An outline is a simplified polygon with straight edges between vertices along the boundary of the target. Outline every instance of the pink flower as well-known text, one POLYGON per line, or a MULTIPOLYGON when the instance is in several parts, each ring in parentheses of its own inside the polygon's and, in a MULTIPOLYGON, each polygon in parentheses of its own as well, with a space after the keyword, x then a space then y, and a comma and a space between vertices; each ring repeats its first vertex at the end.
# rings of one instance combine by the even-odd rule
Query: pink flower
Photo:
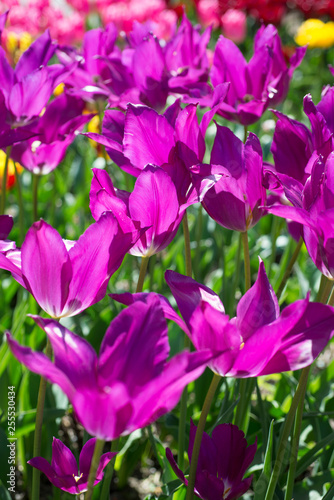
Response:
POLYGON ((236 43, 241 43, 245 39, 247 26, 246 19, 246 15, 243 11, 234 9, 228 9, 225 13, 221 18, 221 22, 224 35, 231 40, 236 43))
POLYGON ((215 28, 219 27, 220 23, 219 14, 219 0, 201 0, 198 2, 197 9, 199 18, 202 25, 206 27, 211 25, 215 28))

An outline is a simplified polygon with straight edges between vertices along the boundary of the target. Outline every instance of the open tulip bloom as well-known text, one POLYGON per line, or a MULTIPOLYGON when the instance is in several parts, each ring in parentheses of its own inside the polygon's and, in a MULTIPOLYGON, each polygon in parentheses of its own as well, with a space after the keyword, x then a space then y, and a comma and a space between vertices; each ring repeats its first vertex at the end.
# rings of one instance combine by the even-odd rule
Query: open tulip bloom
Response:
POLYGON ((113 215, 110 212, 102 215, 100 219, 89 227, 77 241, 63 240, 57 231, 51 226, 42 220, 33 224, 28 231, 21 248, 6 252, 6 255, 0 253, 0 268, 10 271, 13 277, 32 294, 42 309, 51 316, 57 318, 76 315, 104 297, 110 277, 120 266, 125 255, 139 236, 138 231, 124 233, 113 215))
POLYGON ((138 429, 146 426, 173 408, 177 403, 185 386, 200 375, 213 355, 210 350, 195 353, 183 352, 166 361, 169 354, 168 333, 167 325, 158 297, 153 295, 148 298, 147 303, 139 302, 122 311, 111 323, 102 342, 99 357, 88 342, 53 320, 32 316, 48 336, 54 352, 54 363, 42 352, 33 352, 30 348, 21 346, 8 334, 8 343, 15 357, 32 371, 41 375, 51 382, 59 385, 70 401, 79 420, 88 433, 100 439, 109 441, 138 429))
POLYGON ((204 114, 200 126, 196 115, 197 105, 191 104, 182 109, 179 101, 168 107, 162 115, 145 106, 135 106, 129 103, 125 115, 121 112, 116 110, 106 111, 103 122, 102 135, 91 133, 85 135, 104 145, 111 159, 123 170, 137 177, 148 164, 156 165, 166 170, 176 187, 179 200, 182 204, 189 196, 189 189, 192 189, 193 176, 191 170, 192 166, 202 162, 205 154, 205 133, 209 123, 219 104, 225 97, 229 85, 225 85, 220 87, 211 110, 204 114))
MULTIPOLYGON (((75 458, 72 452, 58 438, 53 438, 52 447, 52 458, 51 465, 44 457, 35 457, 28 461, 27 463, 44 473, 53 485, 63 491, 76 495, 86 491, 87 489, 89 473, 93 456, 96 438, 89 439, 82 448, 79 458, 79 469, 75 458)), ((100 458, 96 474, 94 485, 98 484, 103 479, 103 471, 110 461, 116 454, 116 452, 109 452, 104 454, 100 458)))
POLYGON ((245 294, 238 303, 235 317, 231 319, 225 314, 223 305, 217 295, 192 279, 171 271, 166 271, 166 279, 188 328, 190 337, 197 350, 211 349, 222 354, 209 363, 209 367, 215 372, 223 376, 245 378, 300 369, 311 364, 318 355, 326 346, 334 333, 334 310, 331 306, 309 302, 308 298, 289 305, 280 313, 277 299, 267 277, 263 262, 260 261, 258 277, 255 283, 245 294))
POLYGON ((278 119, 276 125, 271 149, 275 165, 274 168, 278 175, 282 174, 288 176, 304 185, 310 175, 312 166, 316 157, 322 155, 325 160, 334 148, 334 142, 333 138, 334 130, 333 116, 334 112, 334 87, 325 89, 321 101, 315 106, 310 94, 306 95, 303 102, 305 114, 308 116, 311 124, 311 131, 303 124, 286 116, 282 113, 276 111, 274 112, 278 119))
POLYGON ((201 166, 208 169, 208 173, 215 174, 222 174, 217 182, 205 195, 202 202, 203 206, 208 213, 217 223, 226 228, 243 232, 254 226, 265 213, 263 207, 266 203, 266 191, 263 185, 263 173, 262 150, 259 140, 255 134, 250 134, 245 144, 226 127, 217 125, 217 132, 214 142, 211 155, 210 166, 201 166))
POLYGON ((104 211, 111 211, 117 219, 123 231, 128 232, 134 231, 136 227, 147 228, 145 232, 130 250, 131 255, 144 256, 150 256, 164 249, 174 238, 184 215, 186 208, 197 201, 201 200, 205 193, 215 182, 214 176, 208 176, 192 186, 187 195, 185 203, 180 203, 176 186, 168 173, 160 167, 152 165, 147 165, 138 176, 132 193, 115 189, 109 175, 105 170, 93 169, 94 174, 90 194, 90 206, 93 216, 97 221, 104 211))
POLYGON ((56 45, 51 39, 49 31, 47 31, 34 41, 31 45, 22 55, 16 65, 15 69, 12 69, 6 57, 4 49, 0 46, 0 100, 4 100, 6 110, 5 121, 13 126, 23 125, 26 124, 39 115, 48 101, 54 89, 72 69, 70 68, 65 69, 62 65, 53 64, 55 65, 46 66, 54 54, 56 49, 56 45))
POLYGON ((292 205, 274 204, 266 209, 275 215, 289 219, 302 225, 302 236, 311 258, 320 271, 329 278, 334 279, 334 261, 333 257, 334 227, 334 178, 333 174, 334 168, 334 151, 328 155, 326 162, 322 156, 316 157, 311 168, 311 173, 304 186, 299 182, 285 175, 279 175, 277 176, 287 198, 292 205))
MULTIPOLYGON (((190 278, 173 271, 166 271, 165 278, 178 305, 182 319, 174 310, 166 298, 159 295, 163 312, 166 318, 174 321, 185 331, 198 351, 210 349, 216 355, 207 365, 216 373, 222 376, 245 378, 300 369, 311 364, 326 346, 334 333, 334 308, 320 303, 313 303, 307 298, 289 305, 280 313, 277 299, 267 277, 263 262, 260 261, 258 277, 255 283, 239 301, 235 317, 231 319, 225 313, 224 307, 217 294, 205 286, 190 278)), ((146 302, 152 294, 144 293, 111 294, 113 299, 127 305, 140 301, 146 302)))
POLYGON ((256 122, 262 115, 268 106, 276 105, 285 98, 294 69, 301 63, 306 51, 306 46, 298 48, 290 60, 290 67, 286 64, 279 36, 276 28, 272 24, 259 29, 254 40, 254 54, 248 64, 238 47, 230 40, 221 36, 216 45, 211 72, 211 80, 214 87, 225 82, 231 82, 226 101, 221 104, 219 114, 229 120, 236 121, 246 126, 256 122))
MULTIPOLYGON (((253 475, 243 480, 243 476, 253 460, 257 447, 256 443, 248 447, 244 434, 236 425, 228 424, 220 424, 213 430, 211 438, 205 431, 202 438, 197 468, 194 493, 203 500, 235 500, 239 498, 249 489, 253 475)), ((177 465, 171 451, 168 447, 166 451, 166 456, 176 474, 186 486, 189 482, 177 465)), ((188 456, 191 463, 193 449, 197 427, 191 422, 189 441, 188 456)))

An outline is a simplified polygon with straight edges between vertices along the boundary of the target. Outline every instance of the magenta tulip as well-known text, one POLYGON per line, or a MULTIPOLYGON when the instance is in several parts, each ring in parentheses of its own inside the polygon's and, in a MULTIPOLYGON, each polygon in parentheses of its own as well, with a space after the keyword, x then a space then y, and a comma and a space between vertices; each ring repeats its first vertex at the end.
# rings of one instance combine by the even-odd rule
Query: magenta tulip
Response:
POLYGON ((10 271, 15 279, 33 295, 41 308, 51 316, 57 318, 76 315, 88 307, 102 299, 105 295, 110 276, 118 269, 126 253, 135 242, 139 235, 138 231, 125 233, 121 230, 117 221, 110 212, 101 216, 98 222, 91 225, 77 241, 63 240, 57 231, 42 220, 33 224, 26 236, 21 248, 7 252, 6 255, 0 254, 0 268, 10 271))
MULTIPOLYGON (((58 438, 53 438, 52 449, 52 458, 51 465, 44 457, 35 457, 28 461, 27 463, 44 473, 52 484, 63 491, 76 495, 86 491, 88 484, 88 478, 96 441, 96 438, 89 439, 82 448, 79 458, 79 469, 75 458, 72 452, 58 438)), ((94 485, 98 484, 103 478, 103 471, 112 458, 117 454, 109 452, 104 454, 100 458, 96 474, 94 485)))
POLYGON ((245 144, 226 127, 217 125, 217 133, 211 153, 211 166, 210 173, 216 173, 223 174, 219 180, 207 193, 204 197, 202 204, 210 216, 219 224, 226 228, 243 232, 254 226, 265 213, 263 207, 266 203, 266 191, 263 185, 263 171, 262 150, 259 140, 255 134, 250 134, 245 144))
MULTIPOLYGON (((334 308, 318 303, 311 303, 308 299, 300 300, 286 307, 280 315, 277 299, 265 273, 264 264, 260 262, 258 277, 255 283, 240 300, 237 306, 236 317, 231 319, 224 313, 223 305, 216 294, 207 292, 207 288, 192 279, 171 271, 166 271, 166 278, 187 326, 187 331, 197 350, 210 349, 221 354, 209 363, 209 367, 215 372, 223 376, 244 378, 299 369, 309 365, 325 347, 334 334, 334 308)), ((168 316, 173 318, 173 312, 169 312, 168 316)))
POLYGON ((168 361, 169 350, 167 325, 158 298, 153 295, 145 302, 137 302, 121 312, 111 323, 102 342, 99 357, 86 340, 71 332, 54 320, 33 317, 40 327, 44 329, 50 340, 54 355, 54 363, 44 353, 34 352, 29 348, 21 346, 8 334, 9 345, 15 357, 32 371, 41 375, 51 382, 59 385, 69 399, 80 422, 91 435, 103 440, 112 440, 146 426, 175 407, 185 386, 200 375, 213 355, 210 350, 196 353, 182 352, 168 361))

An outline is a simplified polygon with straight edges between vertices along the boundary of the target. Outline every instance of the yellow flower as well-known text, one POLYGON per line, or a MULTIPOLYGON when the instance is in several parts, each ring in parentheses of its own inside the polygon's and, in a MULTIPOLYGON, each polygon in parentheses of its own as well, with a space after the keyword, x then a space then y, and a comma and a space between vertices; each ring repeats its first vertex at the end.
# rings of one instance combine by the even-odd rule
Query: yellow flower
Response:
MULTIPOLYGON (((9 158, 8 167, 7 182, 6 186, 8 190, 9 189, 15 184, 15 173, 14 162, 10 159, 9 158)), ((6 158, 6 154, 4 151, 0 150, 0 189, 1 191, 2 182, 2 178, 4 173, 6 158)), ((16 164, 17 170, 19 174, 21 173, 23 169, 21 165, 17 163, 16 164)))
POLYGON ((303 45, 308 44, 309 48, 328 48, 334 45, 334 22, 325 23, 318 19, 308 19, 300 26, 298 31, 295 37, 295 40, 298 45, 303 45))
POLYGON ((7 35, 6 43, 6 47, 8 52, 12 58, 15 64, 16 64, 22 53, 28 49, 34 39, 31 36, 28 32, 22 32, 18 33, 11 30, 7 35))

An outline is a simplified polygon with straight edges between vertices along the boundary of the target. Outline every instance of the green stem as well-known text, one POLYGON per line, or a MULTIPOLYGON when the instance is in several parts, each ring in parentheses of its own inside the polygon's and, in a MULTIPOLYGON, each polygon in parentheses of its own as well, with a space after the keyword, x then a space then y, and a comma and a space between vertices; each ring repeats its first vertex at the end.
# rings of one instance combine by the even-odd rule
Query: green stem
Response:
POLYGON ((5 210, 6 200, 7 185, 8 169, 8 165, 11 152, 12 146, 7 146, 6 151, 6 157, 2 180, 1 198, 0 211, 0 215, 4 214, 5 210))
POLYGON ((241 254, 242 238, 241 233, 239 233, 238 244, 238 246, 236 256, 235 272, 232 286, 232 290, 230 296, 228 311, 229 317, 234 316, 235 299, 235 295, 237 287, 239 283, 240 271, 241 258, 241 254))
POLYGON ((331 292, 333 287, 333 280, 330 279, 324 276, 322 276, 322 277, 319 289, 317 296, 316 301, 325 304, 327 303, 327 300, 331 300, 332 296, 331 292))
POLYGON ((192 277, 192 268, 191 257, 190 238, 189 227, 188 223, 187 212, 185 212, 183 219, 183 230, 184 234, 185 250, 185 258, 186 272, 186 276, 191 277, 192 277))
POLYGON ((95 445, 90 469, 88 479, 88 484, 87 491, 85 496, 85 500, 91 500, 93 493, 95 479, 97 470, 104 445, 104 441, 99 439, 97 439, 95 445))
POLYGON ((36 174, 32 174, 33 194, 33 220, 34 222, 38 220, 38 188, 39 180, 40 176, 36 174))
POLYGON ((282 219, 274 216, 273 218, 271 234, 272 247, 271 254, 268 271, 267 272, 268 278, 271 274, 271 270, 276 258, 276 247, 277 239, 280 227, 280 222, 282 219))
MULTIPOLYGON (((178 464, 181 470, 184 468, 184 454, 185 450, 186 430, 187 411, 188 395, 188 386, 186 386, 183 391, 181 396, 180 405, 180 412, 178 434, 178 464)), ((190 349, 190 341, 187 335, 185 335, 184 342, 184 349, 190 349)))
MULTIPOLYGON (((41 446, 42 430, 43 420, 43 416, 47 381, 45 378, 41 377, 39 389, 38 396, 36 411, 35 431, 34 435, 33 456, 34 457, 40 456, 41 446)), ((40 470, 33 468, 32 485, 32 500, 39 500, 40 496, 40 470)), ((52 354, 52 348, 49 340, 47 340, 47 346, 46 344, 45 354, 50 358, 52 354)))
POLYGON ((207 418, 211 405, 213 399, 217 388, 222 377, 214 373, 213 378, 204 402, 195 437, 192 453, 188 483, 186 496, 186 500, 193 500, 197 468, 198 461, 201 443, 207 418))
POLYGON ((328 300, 327 304, 331 306, 334 306, 334 288, 332 288, 332 290, 328 300))
POLYGON ((247 140, 247 135, 248 129, 246 125, 244 125, 244 136, 243 143, 245 144, 247 140))
MULTIPOLYGON (((186 428, 187 407, 188 401, 188 387, 186 386, 183 391, 180 402, 180 413, 178 433, 178 463, 181 470, 184 466, 184 459, 186 428)), ((187 215, 186 211, 183 218, 183 226, 185 249, 185 253, 186 275, 192 278, 191 250, 190 247, 190 236, 187 215)), ((184 347, 188 350, 190 347, 190 343, 189 338, 185 334, 184 347)))
POLYGON ((195 275, 196 279, 199 279, 200 269, 201 246, 201 240, 203 228, 203 209, 201 204, 199 204, 197 221, 196 230, 196 249, 195 254, 194 267, 195 275))
POLYGON ((250 262, 249 247, 248 240, 248 236, 247 231, 241 233, 241 237, 244 251, 244 258, 245 278, 245 291, 249 290, 251 286, 251 281, 250 262))
MULTIPOLYGON (((114 470, 114 466, 116 457, 113 457, 107 466, 105 470, 103 481, 102 490, 100 496, 100 500, 109 500, 110 496, 110 486, 114 470)), ((119 439, 115 439, 117 440, 112 441, 110 451, 113 452, 117 451, 119 446, 119 439)))
POLYGON ((142 292, 145 278, 147 268, 148 264, 149 258, 148 256, 142 256, 141 264, 140 269, 138 281, 136 289, 136 293, 138 293, 142 292))
POLYGON ((286 417, 280 439, 277 455, 272 474, 269 481, 268 488, 266 493, 265 500, 272 500, 274 496, 276 486, 284 460, 286 448, 293 423, 296 411, 306 386, 311 366, 308 366, 302 370, 301 376, 298 385, 297 389, 291 403, 290 409, 286 417))
POLYGON ((296 261, 300 251, 303 244, 303 240, 301 236, 297 244, 297 245, 289 262, 286 269, 281 282, 276 293, 277 299, 278 301, 285 287, 287 281, 292 271, 293 265, 294 265, 296 261))
MULTIPOLYGON (((301 391, 300 398, 296 413, 295 422, 292 440, 291 451, 291 457, 288 474, 285 496, 285 500, 289 500, 292 498, 298 455, 299 442, 301 430, 305 396, 306 393, 307 383, 302 386, 301 391)), ((334 298, 333 281, 323 276, 322 277, 317 297, 317 300, 325 304, 328 300, 329 304, 334 298), (329 293, 330 295, 329 299, 328 299, 329 293)), ((308 370, 307 374, 309 373, 311 365, 303 370, 308 370)))
POLYGON ((256 378, 246 378, 240 380, 239 393, 240 391, 240 398, 239 402, 237 406, 234 424, 238 426, 245 434, 247 434, 249 418, 249 414, 248 410, 251 398, 252 393, 256 383, 256 378))
POLYGON ((19 229, 20 239, 20 243, 21 245, 24 239, 24 209, 22 192, 19 175, 18 172, 16 162, 14 162, 15 175, 18 198, 19 212, 19 229))
POLYGON ((161 461, 157 448, 154 436, 153 437, 152 426, 151 424, 146 427, 149 439, 152 449, 154 455, 157 461, 157 463, 160 463, 161 461))
POLYGON ((300 400, 297 408, 294 428, 291 447, 291 457, 290 461, 285 495, 284 500, 290 500, 292 497, 295 478, 296 467, 297 463, 298 456, 299 440, 301 431, 304 403, 305 396, 307 384, 304 384, 301 390, 300 400))

